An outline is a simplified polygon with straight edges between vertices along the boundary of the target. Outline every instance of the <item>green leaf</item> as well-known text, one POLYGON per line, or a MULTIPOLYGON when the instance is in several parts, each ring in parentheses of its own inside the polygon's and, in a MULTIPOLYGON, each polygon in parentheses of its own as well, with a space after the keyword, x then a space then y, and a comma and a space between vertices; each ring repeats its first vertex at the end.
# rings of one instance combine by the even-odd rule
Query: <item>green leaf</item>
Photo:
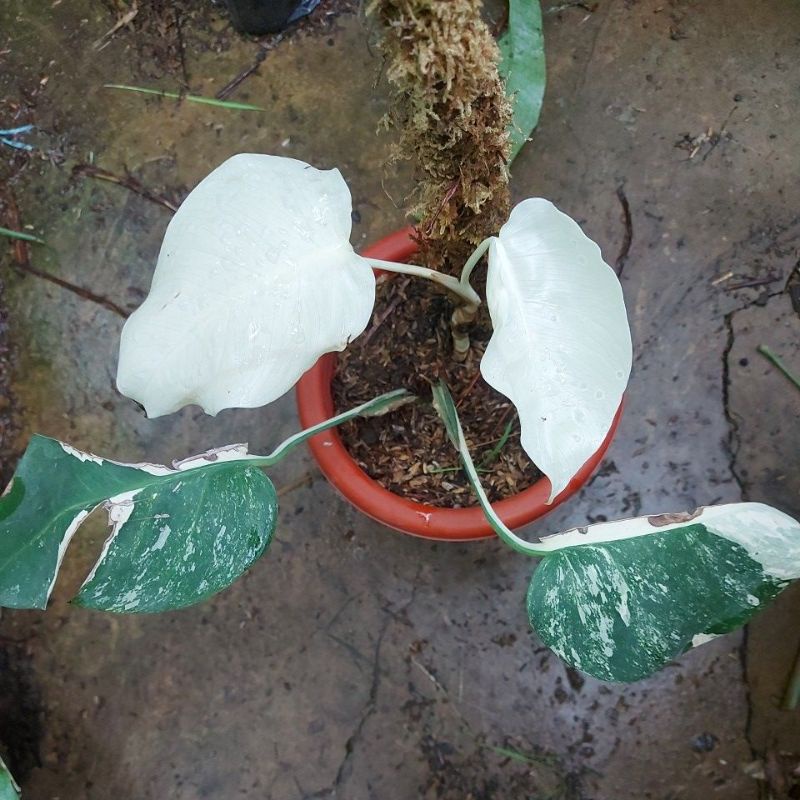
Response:
POLYGON ((742 626, 792 580, 800 577, 800 524, 776 509, 755 502, 704 508, 690 514, 663 515, 599 524, 545 539, 542 543, 557 550, 544 556, 531 581, 527 599, 528 618, 543 641, 570 665, 601 680, 629 682, 647 677, 690 648, 742 626))
POLYGON ((20 796, 20 791, 13 777, 4 762, 0 758, 0 800, 19 800, 20 796))
POLYGON ((509 0, 508 28, 498 41, 502 58, 499 70, 505 82, 506 92, 513 104, 513 118, 510 132, 511 154, 508 163, 512 162, 538 123, 546 81, 546 71, 540 0, 509 0))
POLYGON ((158 484, 111 499, 107 505, 113 528, 99 560, 74 601, 83 607, 116 612, 155 612, 184 607, 200 601, 229 586, 259 558, 268 546, 276 525, 278 504, 273 484, 258 468, 234 463, 217 468, 195 469, 158 484))

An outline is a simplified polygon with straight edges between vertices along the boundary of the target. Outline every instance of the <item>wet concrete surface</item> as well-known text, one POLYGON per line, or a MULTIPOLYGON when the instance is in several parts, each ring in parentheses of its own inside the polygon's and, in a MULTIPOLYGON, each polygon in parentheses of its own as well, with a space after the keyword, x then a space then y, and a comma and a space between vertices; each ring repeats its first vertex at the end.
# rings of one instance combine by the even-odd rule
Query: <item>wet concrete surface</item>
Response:
MULTIPOLYGON (((100 518, 75 540, 48 612, 3 612, 0 739, 30 799, 269 798, 565 798, 601 800, 792 797, 790 772, 800 763, 799 717, 777 707, 800 640, 800 591, 791 589, 743 634, 730 635, 696 650, 650 679, 631 686, 605 685, 569 671, 528 630, 522 601, 533 564, 493 542, 444 546, 399 536, 356 514, 326 484, 304 453, 273 471, 279 490, 310 472, 312 482, 283 494, 280 527, 269 554, 230 590, 194 609, 152 617, 107 616, 68 606, 66 601, 89 567, 106 531, 100 518)), ((800 395, 754 348, 767 343, 800 373, 800 320, 784 288, 800 257, 800 128, 796 123, 800 69, 800 6, 792 1, 611 0, 596 7, 544 2, 549 82, 540 128, 513 168, 515 196, 544 195, 581 220, 612 263, 626 239, 620 194, 630 205, 632 241, 622 272, 637 357, 621 429, 601 470, 580 495, 526 533, 538 535, 594 520, 746 499, 763 500, 800 515, 797 463, 800 395)), ((343 170, 355 197, 354 241, 367 241, 400 226, 408 175, 385 170, 390 138, 375 131, 386 108, 386 89, 362 19, 347 14, 277 45, 233 97, 269 108, 262 115, 143 98, 101 88, 105 82, 177 87, 187 78, 193 92, 210 96, 254 60, 259 46, 232 33, 216 10, 192 7, 183 24, 185 64, 153 62, 138 37, 157 36, 145 25, 96 44, 117 18, 99 3, 9 0, 0 7, 0 128, 22 107, 40 129, 35 141, 45 154, 10 164, 11 153, 0 153, 23 220, 50 244, 32 251, 31 264, 132 310, 146 290, 169 211, 123 188, 70 174, 74 165, 86 162, 120 175, 126 169, 152 191, 176 201, 212 167, 237 150, 282 153, 343 170)), ((192 409, 152 423, 112 388, 121 316, 37 276, 17 273, 4 245, 1 259, 13 359, 12 399, 3 410, 18 431, 3 467, 35 430, 120 459, 170 460, 219 444, 245 440, 261 452, 296 428, 292 397, 261 410, 225 412, 213 420, 192 409)))

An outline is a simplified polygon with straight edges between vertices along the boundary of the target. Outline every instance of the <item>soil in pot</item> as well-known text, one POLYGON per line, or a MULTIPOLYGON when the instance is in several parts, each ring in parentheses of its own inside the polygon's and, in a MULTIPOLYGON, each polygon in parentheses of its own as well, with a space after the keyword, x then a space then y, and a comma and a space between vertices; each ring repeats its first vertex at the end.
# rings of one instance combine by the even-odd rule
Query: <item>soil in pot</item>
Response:
MULTIPOLYGON (((460 364, 453 359, 449 320, 454 306, 447 295, 428 281, 402 276, 379 279, 374 314, 368 329, 340 355, 332 387, 336 411, 343 411, 391 389, 406 388, 424 399, 381 417, 354 420, 339 427, 341 441, 363 470, 389 491, 436 507, 466 507, 478 504, 438 416, 430 403, 431 385, 444 378, 455 398, 465 435, 489 499, 494 502, 519 493, 543 477, 519 445, 519 423, 511 401, 491 388, 480 376, 479 363, 493 330, 485 303, 481 307, 470 335, 472 346, 467 360, 460 364)), ((473 282, 480 295, 485 296, 479 280, 473 282)))

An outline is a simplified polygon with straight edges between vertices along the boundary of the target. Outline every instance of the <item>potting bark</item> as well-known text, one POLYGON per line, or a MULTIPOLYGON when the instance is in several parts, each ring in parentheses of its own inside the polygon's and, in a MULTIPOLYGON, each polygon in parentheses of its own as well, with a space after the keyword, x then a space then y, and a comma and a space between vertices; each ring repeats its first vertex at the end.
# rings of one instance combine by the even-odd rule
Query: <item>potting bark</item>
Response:
POLYGON ((479 374, 479 362, 492 331, 487 309, 482 305, 471 333, 472 347, 465 363, 453 360, 449 321, 454 305, 444 293, 416 279, 400 277, 379 281, 374 314, 368 329, 341 354, 332 387, 336 412, 394 388, 406 388, 418 395, 422 401, 398 410, 389 417, 354 420, 338 429, 344 445, 365 472, 387 489, 416 501, 440 507, 465 507, 477 504, 440 420, 430 403, 431 385, 441 379, 446 381, 458 403, 458 410, 470 448, 490 500, 494 502, 522 491, 542 476, 519 446, 519 426, 512 403, 485 383, 479 374), (512 429, 503 447, 497 451, 507 425, 512 429))

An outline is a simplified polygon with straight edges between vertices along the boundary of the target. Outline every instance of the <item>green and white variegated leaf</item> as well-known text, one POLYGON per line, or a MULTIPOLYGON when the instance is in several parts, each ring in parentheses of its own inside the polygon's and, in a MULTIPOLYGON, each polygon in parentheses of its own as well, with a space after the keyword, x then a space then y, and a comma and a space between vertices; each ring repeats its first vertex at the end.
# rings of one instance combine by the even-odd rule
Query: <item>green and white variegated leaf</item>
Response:
POLYGON ((191 605, 224 589, 246 571, 264 552, 275 529, 278 505, 272 482, 258 468, 233 462, 214 469, 192 469, 169 482, 136 490, 111 498, 106 504, 112 526, 112 532, 95 567, 81 588, 75 602, 85 607, 114 612, 157 612, 191 605))
POLYGON ((34 435, 4 496, 0 500, 0 606, 20 608, 46 608, 64 553, 73 535, 92 510, 105 501, 113 531, 88 583, 82 589, 80 599, 84 605, 109 610, 142 611, 181 607, 205 598, 228 585, 254 562, 269 542, 277 518, 277 500, 270 480, 251 465, 235 462, 250 458, 244 445, 235 445, 177 464, 175 469, 149 464, 118 464, 78 450, 54 439, 34 435))
POLYGON ((513 402, 520 416, 522 447, 551 481, 551 502, 605 440, 621 401, 629 377, 632 360, 631 338, 621 287, 613 270, 604 262, 598 246, 583 233, 577 223, 547 200, 532 198, 518 204, 489 247, 487 300, 494 331, 480 365, 484 379, 513 402))
POLYGON ((48 437, 34 435, 0 501, 0 606, 19 608, 45 608, 70 539, 91 511, 104 503, 113 530, 94 569, 82 587, 78 600, 84 606, 113 611, 155 611, 186 606, 225 588, 263 553, 271 538, 277 518, 277 498, 271 482, 257 468, 275 465, 291 450, 318 433, 358 416, 381 415, 415 399, 404 389, 382 395, 289 437, 265 456, 249 454, 246 445, 230 445, 166 466, 146 463, 124 464, 104 459, 48 437))
POLYGON ((338 170, 321 171, 295 159, 241 153, 226 161, 193 189, 171 221, 163 242, 148 298, 126 323, 122 332, 117 382, 120 391, 143 405, 151 418, 168 414, 195 402, 211 415, 225 408, 262 406, 282 395, 326 352, 341 350, 367 326, 374 304, 375 282, 369 262, 355 254, 349 240, 351 229, 351 193, 338 170))
POLYGON ((0 800, 19 800, 20 796, 20 790, 5 763, 0 758, 0 800))
POLYGON ((534 573, 526 600, 530 621, 542 640, 570 665, 602 680, 628 682, 647 677, 690 648, 742 626, 792 580, 800 577, 800 523, 780 511, 756 502, 701 508, 692 514, 671 514, 597 524, 544 539, 541 545, 554 551, 545 556, 534 573))
POLYGON ((506 92, 513 106, 513 118, 510 132, 511 148, 509 163, 515 158, 537 125, 544 95, 546 76, 546 69, 540 0, 509 0, 508 28, 498 41, 502 57, 499 69, 505 83, 506 92))

